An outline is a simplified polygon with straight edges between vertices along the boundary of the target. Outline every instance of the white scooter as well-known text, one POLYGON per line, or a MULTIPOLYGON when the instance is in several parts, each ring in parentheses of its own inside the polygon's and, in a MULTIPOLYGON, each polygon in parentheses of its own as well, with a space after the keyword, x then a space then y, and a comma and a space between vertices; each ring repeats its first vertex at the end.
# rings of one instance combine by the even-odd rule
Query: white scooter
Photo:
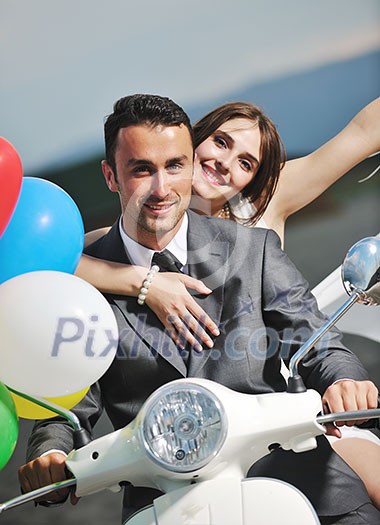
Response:
POLYGON ((76 496, 85 496, 106 489, 118 492, 126 479, 134 485, 157 488, 164 493, 149 506, 139 511, 127 520, 127 525, 276 525, 280 524, 313 525, 320 523, 316 513, 304 495, 291 485, 269 478, 244 478, 249 467, 277 447, 298 452, 310 450, 317 446, 316 437, 326 432, 326 424, 339 421, 380 418, 380 409, 323 415, 320 395, 315 391, 306 389, 298 372, 298 363, 321 338, 355 303, 380 304, 380 239, 372 237, 358 242, 348 253, 343 265, 343 284, 351 296, 316 334, 309 339, 291 359, 288 392, 255 395, 241 394, 208 380, 192 378, 178 380, 164 385, 149 397, 133 422, 124 428, 90 442, 86 438, 75 415, 40 399, 35 402, 67 416, 74 428, 77 441, 74 449, 68 456, 66 464, 73 477, 23 495, 0 505, 0 513, 4 511, 63 488, 75 486, 76 496))

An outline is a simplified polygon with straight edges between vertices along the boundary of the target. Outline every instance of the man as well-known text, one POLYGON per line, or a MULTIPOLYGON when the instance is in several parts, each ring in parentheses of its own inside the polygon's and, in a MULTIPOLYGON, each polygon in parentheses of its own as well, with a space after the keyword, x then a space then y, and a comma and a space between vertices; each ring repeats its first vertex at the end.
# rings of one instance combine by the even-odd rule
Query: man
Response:
MULTIPOLYGON (((193 151, 189 119, 181 108, 168 99, 149 95, 136 95, 119 100, 105 123, 106 160, 101 165, 109 189, 120 194, 122 216, 108 234, 87 249, 92 256, 150 267, 155 253, 166 249, 176 257, 176 264, 192 276, 202 280, 214 292, 196 299, 204 311, 219 324, 221 331, 212 350, 177 346, 164 330, 159 320, 143 303, 150 286, 142 294, 141 305, 133 298, 108 296, 119 325, 120 337, 118 354, 110 368, 75 410, 83 425, 90 430, 100 415, 103 403, 115 428, 119 428, 129 423, 147 397, 163 383, 186 376, 205 377, 244 393, 263 393, 284 390, 285 384, 280 372, 280 349, 286 359, 297 349, 300 335, 305 339, 322 324, 323 319, 303 279, 279 247, 279 240, 273 232, 243 227, 233 222, 198 216, 187 211, 191 193, 193 151)), ((309 496, 325 523, 355 524, 379 522, 379 514, 371 505, 362 483, 343 461, 333 454, 323 437, 318 450, 302 454, 276 452, 253 469, 252 475, 273 475, 290 480, 309 496)), ((375 404, 377 392, 357 358, 341 345, 338 332, 333 332, 322 353, 314 350, 301 364, 301 373, 308 387, 317 389, 329 405, 354 408, 375 404)), ((20 469, 20 480, 25 491, 64 478, 65 455, 73 447, 70 426, 58 419, 36 424, 29 445, 29 463, 20 469)), ((125 515, 144 504, 153 493, 145 489, 135 490, 130 487, 125 498, 125 515)))

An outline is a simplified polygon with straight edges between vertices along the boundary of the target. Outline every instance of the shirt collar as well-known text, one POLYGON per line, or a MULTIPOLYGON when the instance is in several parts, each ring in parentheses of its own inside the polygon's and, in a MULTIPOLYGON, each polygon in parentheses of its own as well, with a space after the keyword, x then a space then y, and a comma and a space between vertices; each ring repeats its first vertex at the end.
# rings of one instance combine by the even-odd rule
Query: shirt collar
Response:
MULTIPOLYGON (((119 227, 120 233, 124 246, 126 252, 132 264, 145 267, 150 268, 153 256, 155 251, 141 245, 128 236, 124 230, 122 222, 122 215, 119 221, 119 227)), ((183 267, 187 264, 187 242, 188 220, 187 212, 185 213, 179 230, 175 236, 165 248, 168 250, 179 260, 183 267)))

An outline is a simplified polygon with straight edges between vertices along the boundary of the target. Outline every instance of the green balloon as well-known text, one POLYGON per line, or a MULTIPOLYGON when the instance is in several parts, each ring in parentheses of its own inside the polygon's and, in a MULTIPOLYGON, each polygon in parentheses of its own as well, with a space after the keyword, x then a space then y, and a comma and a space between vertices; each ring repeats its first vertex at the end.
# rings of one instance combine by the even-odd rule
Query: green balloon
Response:
POLYGON ((9 392, 3 383, 0 383, 0 470, 5 466, 12 455, 17 442, 18 434, 18 419, 15 407, 14 402, 9 392))

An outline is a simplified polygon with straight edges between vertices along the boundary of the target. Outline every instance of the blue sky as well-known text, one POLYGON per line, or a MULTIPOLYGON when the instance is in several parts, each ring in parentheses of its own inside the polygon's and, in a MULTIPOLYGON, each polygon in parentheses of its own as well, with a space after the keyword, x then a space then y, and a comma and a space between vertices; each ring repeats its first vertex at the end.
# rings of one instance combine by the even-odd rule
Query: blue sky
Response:
POLYGON ((378 0, 304 0, 230 1, 196 0, 189 1, 161 0, 130 1, 126 0, 54 0, 0 0, 0 85, 1 105, 0 134, 12 142, 19 152, 26 170, 34 171, 58 159, 68 158, 75 152, 101 143, 103 117, 111 111, 113 102, 122 95, 135 92, 150 92, 169 95, 186 108, 200 102, 210 101, 245 85, 287 75, 330 62, 356 56, 380 47, 380 5, 378 0))

